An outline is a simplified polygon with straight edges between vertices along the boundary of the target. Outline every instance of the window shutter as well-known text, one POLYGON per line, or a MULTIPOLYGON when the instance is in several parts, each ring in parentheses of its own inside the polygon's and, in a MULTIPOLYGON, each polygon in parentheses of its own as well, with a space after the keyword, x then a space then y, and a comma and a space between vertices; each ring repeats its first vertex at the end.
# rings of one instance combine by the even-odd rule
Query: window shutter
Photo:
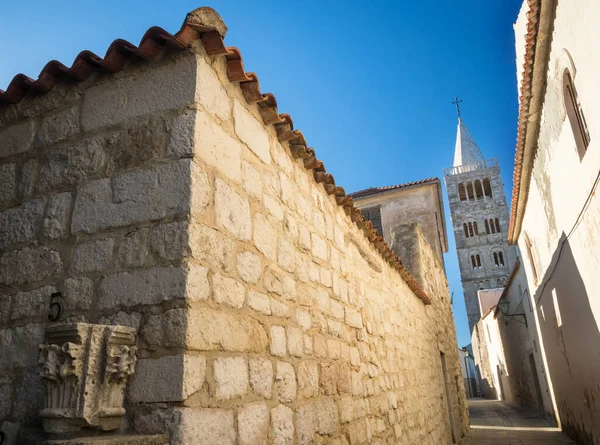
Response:
POLYGON ((373 226, 378 232, 380 236, 383 236, 382 222, 381 220, 380 207, 370 207, 372 208, 367 208, 360 210, 364 217, 372 222, 373 226))

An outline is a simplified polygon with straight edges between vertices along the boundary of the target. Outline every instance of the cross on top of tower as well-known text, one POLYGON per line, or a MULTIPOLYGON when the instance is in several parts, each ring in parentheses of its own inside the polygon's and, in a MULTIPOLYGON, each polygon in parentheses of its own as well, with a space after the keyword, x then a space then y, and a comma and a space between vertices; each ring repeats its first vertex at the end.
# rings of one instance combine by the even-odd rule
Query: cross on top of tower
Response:
POLYGON ((452 102, 452 104, 455 104, 457 109, 459 119, 461 116, 459 103, 463 102, 462 100, 458 100, 458 97, 455 97, 455 101, 452 102))

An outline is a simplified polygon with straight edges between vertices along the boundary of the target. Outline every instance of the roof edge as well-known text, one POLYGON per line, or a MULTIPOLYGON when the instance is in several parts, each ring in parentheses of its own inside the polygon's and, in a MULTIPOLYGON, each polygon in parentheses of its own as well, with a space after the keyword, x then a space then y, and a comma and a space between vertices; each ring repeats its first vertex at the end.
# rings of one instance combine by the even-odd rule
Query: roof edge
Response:
POLYGON ((539 135, 541 119, 541 115, 547 83, 547 71, 550 53, 556 6, 556 0, 528 0, 530 8, 528 15, 524 68, 520 94, 517 139, 513 176, 513 188, 508 238, 509 244, 517 244, 527 203, 533 165, 537 150, 537 142, 539 135))

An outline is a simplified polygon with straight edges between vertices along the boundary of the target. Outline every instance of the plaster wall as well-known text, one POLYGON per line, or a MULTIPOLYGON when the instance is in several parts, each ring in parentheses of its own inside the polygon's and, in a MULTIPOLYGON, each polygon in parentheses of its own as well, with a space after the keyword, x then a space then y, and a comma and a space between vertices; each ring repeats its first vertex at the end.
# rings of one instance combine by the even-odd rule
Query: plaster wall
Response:
POLYGON ((227 81, 225 58, 209 58, 197 41, 189 50, 140 65, 133 63, 118 75, 97 75, 82 84, 61 86, 46 94, 0 110, 0 219, 0 326, 1 364, 0 391, 0 419, 23 427, 38 427, 43 393, 37 370, 37 345, 43 343, 51 292, 60 291, 63 310, 58 321, 84 321, 133 326, 138 334, 139 360, 127 389, 128 429, 140 433, 170 433, 172 444, 306 444, 314 442, 342 445, 366 443, 431 444, 451 443, 451 421, 457 440, 469 429, 447 283, 436 254, 421 238, 418 268, 427 267, 429 307, 417 298, 324 189, 278 139, 274 129, 262 124, 256 105, 248 105, 237 85, 227 81), (447 374, 444 380, 441 353, 445 355, 447 374))
POLYGON ((480 308, 482 314, 486 314, 489 309, 497 305, 499 299, 504 289, 500 288, 501 289, 496 289, 478 290, 478 297, 480 308))
MULTIPOLYGON (((443 210, 443 204, 440 200, 440 184, 438 183, 422 184, 401 189, 372 195, 354 200, 357 207, 364 208, 380 206, 384 240, 391 245, 392 241, 392 232, 400 226, 418 223, 425 237, 432 249, 441 261, 443 261, 443 253, 447 251, 447 245, 445 225, 443 210)), ((400 257, 403 262, 405 259, 400 257)))
MULTIPOLYGON (((575 3, 559 1, 556 10, 539 140, 522 228, 518 242, 521 251, 546 353, 551 384, 554 388, 560 422, 569 435, 584 444, 600 444, 600 429, 597 418, 600 407, 600 396, 597 377, 600 371, 600 332, 600 300, 594 297, 595 290, 600 288, 600 258, 597 253, 600 246, 600 202, 594 190, 600 167, 599 137, 600 133, 600 92, 597 87, 599 31, 596 24, 600 18, 600 3, 590 0, 575 3), (588 126, 591 142, 584 157, 580 161, 571 127, 566 114, 562 91, 563 73, 566 68, 570 70, 588 126), (531 253, 525 240, 530 240, 531 253)), ((518 59, 517 66, 522 66, 523 59, 518 59)))

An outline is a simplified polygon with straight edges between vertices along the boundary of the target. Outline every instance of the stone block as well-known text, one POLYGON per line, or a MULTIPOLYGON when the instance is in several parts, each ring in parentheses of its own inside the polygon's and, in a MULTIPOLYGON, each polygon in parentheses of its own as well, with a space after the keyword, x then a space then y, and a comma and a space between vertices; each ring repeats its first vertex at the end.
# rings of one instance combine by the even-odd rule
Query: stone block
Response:
POLYGON ((139 267, 145 264, 149 253, 149 229, 144 228, 135 230, 127 234, 122 240, 117 253, 117 260, 120 265, 126 267, 139 267))
POLYGON ((34 136, 34 122, 31 120, 26 120, 0 130, 0 158, 23 152, 29 150, 33 142, 34 136))
POLYGON ((178 424, 171 440, 171 445, 236 445, 237 436, 234 424, 234 411, 230 410, 203 408, 179 408, 180 415, 178 424))
POLYGON ((256 198, 260 198, 263 197, 263 191, 262 180, 260 172, 253 165, 246 161, 242 161, 241 173, 242 177, 242 184, 245 191, 256 198))
POLYGON ((122 227, 136 223, 157 220, 167 217, 189 212, 190 200, 190 166, 191 160, 185 159, 158 166, 149 170, 127 172, 110 179, 103 179, 90 182, 79 189, 73 213, 71 233, 85 232, 90 233, 114 227, 122 227))
POLYGON ((287 355, 286 341, 286 337, 285 328, 282 326, 271 326, 271 334, 270 353, 275 356, 282 357, 287 355))
POLYGON ((203 301, 208 299, 211 291, 211 287, 208 278, 208 269, 191 262, 187 264, 187 269, 188 273, 187 280, 186 298, 191 302, 203 301))
POLYGON ((112 263, 112 258, 114 246, 114 239, 109 238, 106 239, 94 241, 80 245, 75 249, 73 256, 73 269, 77 272, 101 272, 108 268, 112 263))
POLYGON ((30 159, 22 164, 21 169, 21 173, 20 178, 17 185, 18 191, 18 195, 20 199, 24 200, 30 197, 33 192, 35 184, 35 173, 37 165, 37 161, 34 159, 30 159))
POLYGON ((265 399, 270 399, 272 394, 273 374, 273 368, 270 360, 258 358, 249 358, 249 379, 251 387, 255 394, 265 399))
POLYGON ((5 252, 0 258, 0 284, 10 285, 17 284, 32 284, 63 272, 63 264, 61 259, 59 253, 44 246, 32 248, 28 247, 18 250, 5 252))
POLYGON ((81 122, 84 132, 95 130, 107 126, 121 123, 133 118, 153 113, 180 108, 193 103, 195 97, 196 83, 196 65, 195 56, 186 54, 175 59, 154 66, 150 69, 135 72, 128 76, 123 76, 117 79, 110 76, 85 91, 81 122))
POLYGON ((370 425, 368 419, 362 419, 351 423, 348 427, 348 434, 350 445, 359 445, 365 443, 369 440, 371 433, 370 425))
POLYGON ((194 161, 191 165, 191 185, 190 212, 193 218, 203 218, 208 206, 212 201, 212 192, 207 173, 194 161))
POLYGON ((325 399, 319 400, 315 403, 317 411, 317 431, 322 435, 332 435, 336 432, 339 421, 339 416, 336 404, 332 397, 325 399))
POLYGON ((310 404, 298 407, 296 410, 296 433, 298 445, 305 445, 313 443, 317 427, 318 422, 316 406, 314 403, 310 403, 310 404))
POLYGON ((4 206, 17 198, 16 165, 15 163, 0 165, 0 206, 4 206))
POLYGON ((104 141, 100 139, 91 139, 61 150, 53 150, 46 152, 42 161, 42 165, 37 182, 36 189, 40 194, 63 187, 72 186, 78 182, 93 177, 102 176, 105 169, 107 159, 104 147, 104 141))
POLYGON ((343 320, 344 318, 344 306, 335 300, 331 299, 330 300, 330 312, 331 316, 338 320, 343 320))
POLYGON ((271 314, 276 317, 289 318, 290 314, 289 313, 289 307, 287 304, 283 303, 272 297, 270 300, 270 304, 271 314))
POLYGON ((312 254, 317 258, 326 261, 328 257, 328 249, 326 240, 325 240, 318 235, 312 232, 311 236, 312 254))
POLYGON ((277 220, 282 222, 284 218, 284 213, 283 208, 276 199, 273 198, 269 195, 265 193, 262 200, 264 206, 267 213, 277 220))
POLYGON ((248 290, 248 306, 254 310, 262 313, 266 315, 270 315, 271 311, 270 298, 265 294, 251 290, 248 290))
POLYGON ((346 396, 341 398, 338 402, 338 406, 339 412, 340 420, 341 424, 351 422, 355 417, 355 407, 353 401, 351 397, 346 396))
POLYGON ((264 125, 260 122, 238 101, 234 99, 233 114, 235 131, 237 135, 261 161, 268 165, 271 162, 269 137, 264 125))
POLYGON ((128 313, 121 311, 116 313, 108 316, 102 317, 99 319, 99 323, 109 325, 118 325, 130 327, 134 328, 137 332, 139 330, 142 314, 138 312, 134 312, 128 313))
POLYGON ((72 195, 70 192, 67 192, 54 195, 50 198, 42 224, 43 232, 44 235, 52 239, 56 239, 68 234, 72 195))
POLYGON ((298 380, 299 394, 301 398, 308 398, 317 397, 319 394, 319 374, 317 361, 313 360, 304 360, 298 366, 298 380))
POLYGON ((252 227, 250 210, 250 206, 248 200, 237 193, 223 181, 217 178, 215 190, 215 204, 216 220, 218 224, 230 232, 237 238, 242 241, 251 239, 252 235, 252 227))
POLYGON ((220 357, 215 359, 213 363, 214 373, 214 380, 216 385, 215 392, 215 396, 217 400, 222 401, 242 396, 247 393, 249 384, 248 369, 247 360, 243 357, 220 357))
POLYGON ((253 240, 256 247, 261 253, 263 253, 268 260, 275 262, 277 258, 277 232, 264 215, 257 213, 254 217, 254 221, 253 240))
POLYGON ((362 316, 360 312, 350 307, 345 307, 345 320, 346 324, 352 327, 357 328, 363 328, 362 316))
POLYGON ((303 337, 302 333, 300 329, 293 326, 286 326, 287 338, 287 345, 288 351, 291 356, 298 357, 302 357, 304 352, 303 349, 303 337))
POLYGON ((283 403, 289 403, 295 401, 297 390, 297 385, 294 367, 291 363, 280 361, 278 361, 276 367, 276 374, 275 378, 279 401, 283 403))
POLYGON ((246 315, 229 313, 206 308, 190 309, 187 327, 187 345, 190 349, 199 350, 219 350, 245 352, 266 352, 268 344, 268 336, 262 325, 254 319, 246 315))
POLYGON ((68 138, 76 134, 80 131, 79 118, 79 106, 75 106, 70 108, 63 110, 44 119, 37 136, 37 143, 43 145, 49 145, 68 138))
POLYGON ((336 363, 319 363, 320 369, 320 386, 322 395, 331 396, 337 394, 337 379, 338 381, 337 371, 338 369, 336 363))
POLYGON ((201 224, 193 222, 189 228, 190 244, 193 257, 204 264, 212 264, 226 271, 233 270, 233 265, 235 257, 235 246, 234 242, 222 233, 217 230, 201 224))
POLYGON ((8 246, 19 243, 29 242, 35 239, 42 221, 45 201, 42 197, 25 203, 19 206, 11 208, 0 213, 0 251, 6 249, 8 246))
POLYGON ((224 276, 217 272, 213 277, 213 293, 215 302, 228 305, 238 309, 243 306, 245 299, 245 286, 232 278, 224 276))
POLYGON ((46 391, 40 377, 39 370, 35 368, 29 368, 21 371, 20 381, 16 386, 14 404, 12 411, 12 415, 17 419, 34 418, 39 416, 39 412, 44 408, 44 396, 46 391))
POLYGON ((27 292, 18 292, 13 298, 11 319, 12 321, 23 320, 41 321, 47 318, 49 311, 50 295, 56 291, 56 287, 52 286, 43 286, 43 287, 27 292))
POLYGON ((196 115, 195 124, 195 155, 204 162, 216 168, 219 174, 237 183, 241 181, 241 154, 244 146, 236 139, 232 137, 211 117, 205 111, 198 111, 196 115))
POLYGON ((206 60, 202 57, 197 57, 196 60, 197 65, 196 72, 197 77, 196 80, 197 85, 195 93, 195 101, 201 104, 209 112, 223 120, 229 119, 231 115, 231 102, 227 93, 224 88, 222 83, 217 74, 206 60))
POLYGON ((308 310, 300 309, 296 309, 296 320, 297 324, 301 327, 303 331, 308 331, 311 327, 311 316, 309 311, 308 310))
POLYGON ((281 404, 271 410, 271 436, 273 445, 292 445, 293 443, 294 430, 293 417, 293 413, 292 409, 284 405, 281 404))
POLYGON ((302 225, 299 225, 299 244, 302 249, 306 251, 310 251, 312 247, 311 234, 309 230, 306 226, 302 225))
POLYGON ((3 348, 3 352, 0 356, 0 367, 4 370, 9 370, 16 368, 37 367, 38 345, 44 341, 44 323, 30 323, 23 326, 16 327, 11 329, 4 329, 0 330, 0 343, 3 348))
POLYGON ((146 403, 157 402, 182 402, 201 389, 205 381, 206 373, 206 361, 205 357, 180 354, 173 356, 166 356, 158 358, 144 358, 138 360, 134 374, 130 379, 128 387, 128 393, 132 402, 137 403, 142 402, 146 403))
POLYGON ((292 273, 295 269, 295 252, 293 246, 285 239, 280 237, 278 241, 278 264, 285 270, 292 273))
POLYGON ((257 402, 244 405, 238 409, 238 414, 237 418, 238 422, 239 440, 239 445, 255 445, 268 443, 269 423, 269 410, 266 404, 261 402, 257 402))
POLYGON ((182 114, 178 115, 174 120, 171 126, 169 138, 167 146, 167 154, 171 156, 182 157, 193 157, 195 146, 195 127, 197 110, 185 110, 182 114))
POLYGON ((262 273, 262 267, 260 259, 257 255, 249 251, 237 254, 237 260, 236 265, 238 273, 243 280, 248 283, 256 283, 260 277, 262 273))
POLYGON ((101 281, 97 306, 101 309, 106 309, 121 306, 154 305, 169 300, 186 298, 186 271, 177 267, 157 267, 150 269, 143 269, 113 274, 106 277, 101 281))
POLYGON ((166 224, 162 224, 155 227, 150 231, 150 248, 154 255, 161 261, 172 261, 179 260, 190 255, 191 251, 189 244, 188 228, 189 224, 187 221, 179 221, 166 224))
POLYGON ((167 126, 165 120, 162 116, 153 116, 148 119, 140 120, 130 123, 125 130, 119 132, 111 135, 108 139, 107 150, 110 157, 109 168, 110 172, 128 170, 155 162, 164 157, 164 148, 166 144, 167 136, 167 126))

